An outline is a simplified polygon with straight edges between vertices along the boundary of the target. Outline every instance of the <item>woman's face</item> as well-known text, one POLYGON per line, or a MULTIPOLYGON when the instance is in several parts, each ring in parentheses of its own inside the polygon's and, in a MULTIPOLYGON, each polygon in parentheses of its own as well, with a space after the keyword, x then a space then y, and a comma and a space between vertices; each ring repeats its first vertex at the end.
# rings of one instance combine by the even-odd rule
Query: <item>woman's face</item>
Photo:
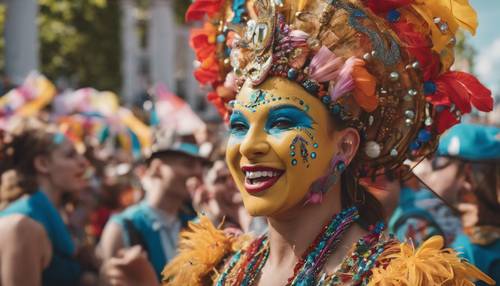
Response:
POLYGON ((278 215, 301 203, 308 192, 311 184, 327 172, 331 158, 335 155, 338 149, 338 140, 332 131, 328 110, 319 100, 308 93, 297 84, 282 78, 270 78, 256 89, 246 84, 237 96, 233 112, 230 118, 230 135, 226 155, 226 159, 231 173, 242 195, 245 207, 254 216, 271 216, 278 215))
POLYGON ((49 155, 46 161, 46 168, 44 168, 51 183, 55 189, 65 192, 75 193, 87 187, 88 185, 88 176, 87 172, 89 163, 85 157, 76 150, 73 143, 66 139, 64 140, 55 147, 49 155))

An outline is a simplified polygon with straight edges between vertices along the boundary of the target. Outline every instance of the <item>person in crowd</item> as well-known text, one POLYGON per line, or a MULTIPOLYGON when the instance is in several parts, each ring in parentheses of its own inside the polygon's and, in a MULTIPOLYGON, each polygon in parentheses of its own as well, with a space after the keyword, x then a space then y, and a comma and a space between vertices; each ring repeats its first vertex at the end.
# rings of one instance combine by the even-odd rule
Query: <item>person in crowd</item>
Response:
POLYGON ((43 123, 35 119, 22 121, 7 134, 1 147, 0 171, 1 175, 0 194, 0 234, 0 284, 6 286, 61 285, 79 285, 82 271, 78 259, 79 253, 60 214, 62 199, 67 194, 75 195, 80 191, 85 189, 88 183, 88 161, 75 148, 74 144, 54 126, 43 123))
MULTIPOLYGON (((194 30, 192 42, 201 65, 196 72, 197 79, 214 87, 209 97, 229 122, 230 134, 226 151, 226 163, 251 216, 265 216, 268 221, 268 232, 247 242, 244 236, 234 237, 217 228, 205 217, 183 234, 178 255, 163 270, 164 285, 396 285, 469 285, 477 278, 493 284, 492 280, 466 261, 461 261, 453 250, 444 250, 442 237, 433 237, 416 250, 412 245, 384 235, 384 206, 359 182, 363 177, 375 182, 378 176, 390 177, 407 159, 418 159, 432 154, 440 133, 459 122, 456 117, 471 110, 471 103, 485 112, 492 109, 491 93, 469 74, 450 72, 453 55, 447 47, 455 30, 443 34, 450 26, 440 18, 452 13, 452 7, 436 5, 436 1, 375 1, 319 0, 296 1, 254 0, 220 6, 220 2, 194 1, 188 10, 186 19, 206 21, 204 26, 194 30), (451 83, 459 90, 440 88, 451 83), (460 115, 452 107, 452 103, 462 108, 460 115), (470 89, 477 91, 471 100, 470 89), (444 29, 436 28, 436 20, 444 29), (445 51, 442 59, 437 51, 445 51)), ((469 4, 461 7, 460 20, 474 16, 475 12, 469 4)), ((447 21, 453 20, 454 27, 465 24, 450 16, 447 21)), ((476 22, 466 21, 472 29, 476 22)))
MULTIPOLYGON (((150 263, 154 268, 158 280, 164 265, 176 255, 179 233, 184 226, 196 216, 190 204, 190 195, 186 188, 186 183, 189 178, 194 177, 200 178, 205 159, 199 155, 197 145, 188 141, 184 141, 173 133, 156 135, 156 141, 153 152, 147 161, 147 168, 141 176, 142 187, 145 191, 145 196, 143 200, 111 218, 105 227, 97 250, 105 264, 110 261, 114 263, 113 257, 120 257, 121 250, 137 245, 141 246, 146 253, 150 263)), ((107 280, 106 271, 102 271, 103 275, 103 280, 107 280)))
MULTIPOLYGON (((460 211, 463 228, 463 232, 458 234, 452 245, 465 258, 491 277, 500 284, 500 154, 500 128, 498 127, 469 124, 463 124, 454 127, 441 138, 437 151, 437 155, 447 161, 449 165, 455 165, 456 174, 453 180, 457 182, 456 196, 449 197, 449 203, 455 205, 460 211)), ((482 282, 478 282, 477 285, 487 285, 482 282)))
POLYGON ((444 159, 439 157, 435 157, 431 159, 422 159, 414 169, 415 175, 404 182, 401 191, 398 205, 389 221, 389 230, 401 240, 410 240, 416 245, 420 245, 426 240, 435 235, 439 235, 444 237, 446 246, 450 246, 453 242, 458 234, 462 233, 462 226, 457 208, 449 203, 456 200, 449 200, 457 195, 457 180, 463 175, 461 170, 455 169, 456 165, 442 164, 444 159), (431 191, 429 186, 433 186, 431 191))
POLYGON ((203 176, 203 181, 195 180, 191 180, 188 184, 196 211, 210 218, 215 225, 220 225, 224 229, 232 231, 236 233, 249 233, 260 234, 266 229, 266 221, 262 218, 256 217, 252 217, 244 207, 241 195, 237 188, 224 160, 218 159, 212 165, 203 176))
MULTIPOLYGON (((462 211, 459 207, 463 193, 471 189, 475 190, 477 185, 473 186, 471 179, 474 174, 481 174, 473 166, 486 165, 486 174, 495 172, 495 161, 500 151, 495 144, 495 137, 498 132, 496 128, 470 124, 464 124, 453 128, 445 135, 440 143, 437 154, 432 158, 423 160, 413 169, 417 176, 405 182, 401 195, 399 205, 391 219, 389 225, 391 232, 397 235, 399 239, 411 239, 414 244, 419 245, 434 235, 442 235, 445 239, 447 246, 452 246, 458 237, 464 237, 463 225, 461 217, 462 211), (472 150, 468 150, 467 158, 462 154, 450 155, 447 148, 450 143, 450 136, 456 136, 452 144, 457 144, 458 138, 462 139, 462 148, 473 148, 478 153, 472 154, 472 150)), ((496 176, 486 176, 490 179, 489 186, 491 190, 495 189, 494 181, 496 176)), ((457 147, 451 144, 450 150, 457 147)))

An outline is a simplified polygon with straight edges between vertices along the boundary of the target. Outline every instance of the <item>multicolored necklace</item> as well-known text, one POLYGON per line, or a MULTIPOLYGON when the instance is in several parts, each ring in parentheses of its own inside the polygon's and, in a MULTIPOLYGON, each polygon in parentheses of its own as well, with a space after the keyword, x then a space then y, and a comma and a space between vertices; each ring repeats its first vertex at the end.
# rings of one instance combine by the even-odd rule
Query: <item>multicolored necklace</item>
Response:
POLYGON ((395 242, 395 240, 388 240, 382 239, 384 227, 386 226, 381 222, 376 225, 371 227, 370 232, 365 236, 359 239, 354 248, 351 254, 344 259, 339 269, 329 276, 325 272, 316 285, 319 286, 336 286, 349 284, 347 285, 366 285, 371 273, 371 269, 379 264, 377 260, 383 252, 395 242))
MULTIPOLYGON (((329 256, 337 246, 342 236, 345 232, 359 217, 358 211, 356 207, 352 207, 343 210, 332 218, 329 223, 325 225, 320 233, 304 253, 302 257, 295 266, 293 276, 288 279, 286 286, 313 285, 329 256)), ((238 285, 249 286, 253 284, 260 273, 269 255, 269 246, 267 236, 265 235, 254 241, 242 256, 242 252, 237 252, 226 266, 224 272, 220 275, 216 284, 217 286, 232 285, 238 285)))

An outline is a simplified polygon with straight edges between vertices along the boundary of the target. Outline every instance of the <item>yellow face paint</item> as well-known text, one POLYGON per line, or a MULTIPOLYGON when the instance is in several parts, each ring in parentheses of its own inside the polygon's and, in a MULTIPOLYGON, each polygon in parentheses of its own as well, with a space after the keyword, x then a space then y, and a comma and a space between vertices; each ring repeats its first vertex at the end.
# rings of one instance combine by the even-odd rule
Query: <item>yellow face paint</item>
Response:
POLYGON ((331 118, 326 107, 316 98, 308 93, 297 84, 286 79, 274 77, 268 79, 256 89, 246 83, 237 96, 230 122, 230 135, 226 155, 226 159, 232 175, 242 195, 245 207, 254 216, 269 216, 278 215, 303 202, 305 197, 314 181, 326 174, 331 159, 337 152, 337 141, 329 127, 331 118))

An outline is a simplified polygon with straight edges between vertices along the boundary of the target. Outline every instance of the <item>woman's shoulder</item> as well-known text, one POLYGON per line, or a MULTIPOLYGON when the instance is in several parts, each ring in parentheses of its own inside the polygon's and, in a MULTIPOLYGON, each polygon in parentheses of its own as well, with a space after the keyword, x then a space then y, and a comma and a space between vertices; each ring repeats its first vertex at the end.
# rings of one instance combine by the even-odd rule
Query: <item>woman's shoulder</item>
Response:
POLYGON ((27 240, 35 240, 42 236, 47 235, 43 226, 39 223, 33 219, 25 215, 21 214, 11 214, 11 215, 0 217, 0 228, 3 235, 4 239, 13 238, 27 240))
POLYGON ((179 249, 179 253, 164 269, 162 273, 164 285, 185 285, 190 286, 211 284, 212 278, 217 275, 217 270, 221 268, 226 260, 233 254, 246 246, 251 239, 247 236, 230 234, 214 226, 207 217, 203 216, 196 222, 189 222, 188 228, 180 234, 179 249))
POLYGON ((44 228, 41 224, 27 216, 19 214, 14 214, 0 218, 0 233, 3 233, 0 237, 0 253, 6 254, 10 253, 14 256, 19 251, 26 253, 39 254, 45 266, 50 261, 52 250, 49 238, 44 228))
POLYGON ((465 260, 461 259, 456 251, 450 248, 444 248, 444 239, 440 236, 434 236, 423 243, 419 248, 415 248, 411 243, 405 242, 400 242, 394 239, 389 239, 384 243, 385 247, 376 261, 375 266, 371 269, 371 273, 368 285, 372 286, 385 285, 474 285, 472 281, 481 280, 491 285, 494 285, 494 281, 474 266, 465 260))

